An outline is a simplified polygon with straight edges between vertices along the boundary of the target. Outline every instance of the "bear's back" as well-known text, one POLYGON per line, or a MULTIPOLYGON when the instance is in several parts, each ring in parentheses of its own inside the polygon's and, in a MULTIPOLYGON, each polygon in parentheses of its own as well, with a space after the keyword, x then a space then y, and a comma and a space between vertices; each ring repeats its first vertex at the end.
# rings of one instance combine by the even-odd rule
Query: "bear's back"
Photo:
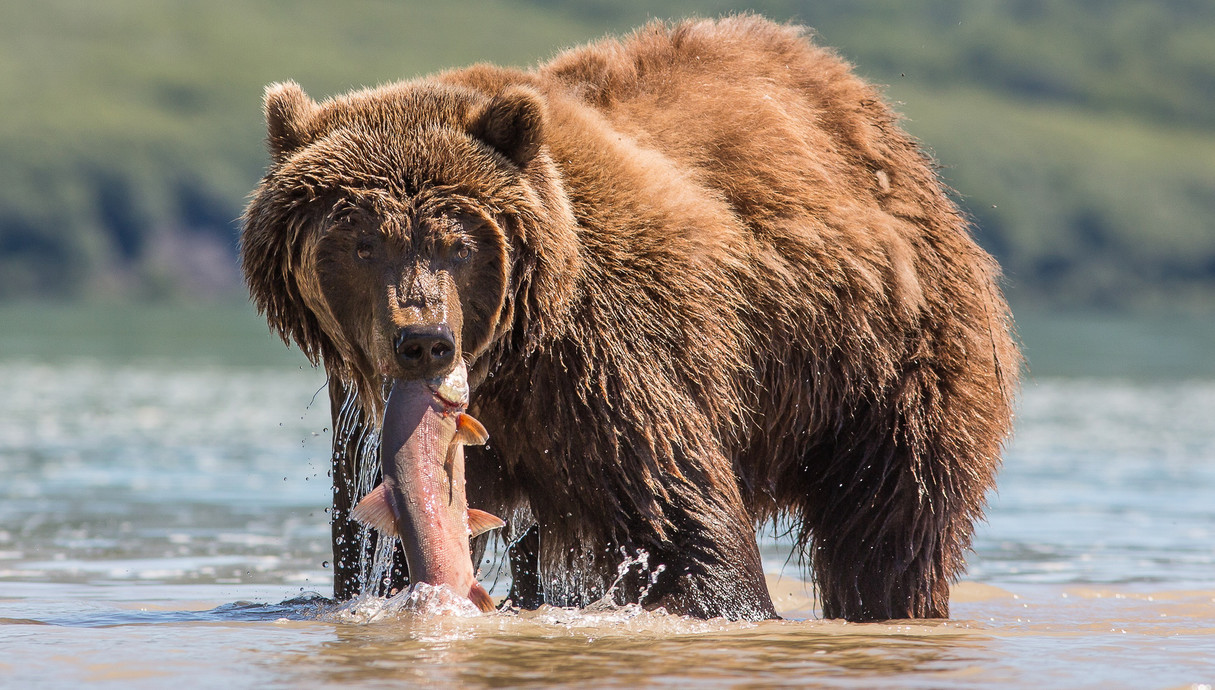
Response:
POLYGON ((895 125, 895 118, 874 89, 851 74, 850 66, 830 51, 813 45, 801 28, 775 24, 751 15, 712 21, 695 21, 676 24, 652 23, 624 41, 607 40, 564 53, 539 70, 542 81, 553 81, 597 111, 620 133, 700 173, 705 184, 721 192, 743 220, 758 231, 772 219, 838 206, 841 201, 869 197, 881 205, 891 193, 890 172, 876 176, 877 170, 899 170, 920 202, 935 189, 925 159, 895 125))

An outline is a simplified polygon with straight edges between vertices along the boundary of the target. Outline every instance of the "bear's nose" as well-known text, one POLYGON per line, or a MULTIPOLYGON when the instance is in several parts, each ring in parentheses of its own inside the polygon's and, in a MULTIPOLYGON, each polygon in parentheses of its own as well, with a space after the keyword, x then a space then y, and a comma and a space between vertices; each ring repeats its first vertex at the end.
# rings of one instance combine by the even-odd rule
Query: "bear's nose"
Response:
POLYGON ((395 350, 398 363, 403 371, 403 379, 431 379, 443 376, 450 372, 454 366, 456 346, 451 330, 445 323, 437 325, 419 325, 407 326, 399 330, 395 342, 395 350))

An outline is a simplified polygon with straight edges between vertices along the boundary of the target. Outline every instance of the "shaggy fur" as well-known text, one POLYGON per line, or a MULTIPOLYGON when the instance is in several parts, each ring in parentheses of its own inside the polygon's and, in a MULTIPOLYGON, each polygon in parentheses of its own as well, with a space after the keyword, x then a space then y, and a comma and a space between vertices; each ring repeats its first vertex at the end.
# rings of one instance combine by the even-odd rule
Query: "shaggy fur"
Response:
POLYGON ((403 324, 449 320, 474 387, 470 411, 491 431, 490 447, 468 450, 468 504, 510 518, 515 602, 584 606, 606 594, 623 559, 645 552, 649 560, 616 583, 613 596, 696 616, 773 617, 756 544, 755 525, 787 517, 813 573, 826 617, 860 620, 948 616, 948 584, 958 576, 1007 434, 1020 363, 993 261, 976 246, 926 158, 875 92, 832 53, 811 44, 801 29, 747 17, 646 26, 624 41, 608 40, 567 52, 532 72, 480 66, 353 93, 317 104, 291 83, 269 87, 265 104, 273 162, 246 212, 241 260, 253 297, 271 325, 329 371, 335 421, 334 528, 338 597, 361 588, 354 528, 346 517, 358 477, 374 454, 385 381, 392 377, 390 332, 403 324))

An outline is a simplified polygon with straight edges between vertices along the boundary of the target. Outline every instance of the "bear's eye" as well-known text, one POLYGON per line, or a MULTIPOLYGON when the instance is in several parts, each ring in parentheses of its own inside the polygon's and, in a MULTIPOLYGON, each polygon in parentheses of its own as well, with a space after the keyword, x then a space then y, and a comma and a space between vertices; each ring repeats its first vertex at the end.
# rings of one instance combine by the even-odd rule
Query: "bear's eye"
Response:
POLYGON ((466 243, 462 242, 457 244, 454 251, 454 256, 457 261, 464 262, 471 258, 473 251, 472 247, 466 243))
POLYGON ((355 256, 362 261, 368 261, 374 256, 374 249, 370 241, 362 240, 357 243, 355 250, 355 256))

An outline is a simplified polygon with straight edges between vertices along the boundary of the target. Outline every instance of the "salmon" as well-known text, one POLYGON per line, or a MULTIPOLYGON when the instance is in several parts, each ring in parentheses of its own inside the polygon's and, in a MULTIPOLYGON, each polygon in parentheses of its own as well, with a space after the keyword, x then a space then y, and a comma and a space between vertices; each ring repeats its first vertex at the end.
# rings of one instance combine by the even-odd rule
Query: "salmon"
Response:
POLYGON ((464 445, 483 445, 489 437, 484 427, 465 411, 469 399, 465 368, 461 362, 444 380, 395 380, 387 401, 381 435, 382 483, 361 500, 351 513, 354 520, 401 539, 411 581, 446 586, 470 599, 481 611, 493 611, 493 600, 477 580, 470 553, 470 538, 504 525, 502 520, 486 512, 468 508, 465 489, 464 445))

